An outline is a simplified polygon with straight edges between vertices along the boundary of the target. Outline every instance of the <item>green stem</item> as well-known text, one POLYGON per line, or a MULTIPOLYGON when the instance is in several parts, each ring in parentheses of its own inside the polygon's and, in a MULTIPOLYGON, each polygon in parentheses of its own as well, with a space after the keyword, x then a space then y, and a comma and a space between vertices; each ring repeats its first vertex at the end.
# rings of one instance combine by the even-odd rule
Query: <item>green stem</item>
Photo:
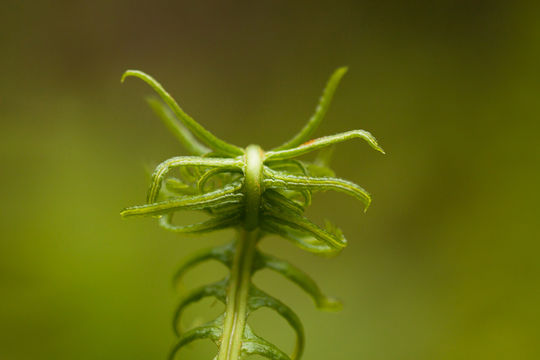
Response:
POLYGON ((242 340, 246 324, 248 308, 248 299, 251 283, 251 277, 256 244, 259 237, 259 230, 249 231, 240 227, 230 278, 229 285, 227 291, 227 303, 225 312, 224 327, 218 356, 216 360, 235 360, 239 359, 241 354, 242 340))
POLYGON ((249 145, 245 151, 245 161, 244 172, 245 178, 243 191, 245 195, 245 216, 244 227, 250 231, 256 229, 258 226, 258 221, 261 199, 262 194, 264 190, 262 186, 262 173, 264 158, 264 153, 260 147, 256 145, 249 145))

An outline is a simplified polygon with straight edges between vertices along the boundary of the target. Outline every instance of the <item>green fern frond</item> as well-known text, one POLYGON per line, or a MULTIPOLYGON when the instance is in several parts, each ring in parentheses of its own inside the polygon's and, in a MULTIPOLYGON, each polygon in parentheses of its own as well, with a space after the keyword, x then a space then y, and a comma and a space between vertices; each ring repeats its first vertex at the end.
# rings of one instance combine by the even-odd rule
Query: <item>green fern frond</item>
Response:
POLYGON ((341 310, 341 303, 324 295, 311 277, 290 263, 259 251, 258 244, 266 235, 275 234, 288 240, 303 250, 322 255, 335 255, 345 247, 347 242, 340 229, 327 220, 323 228, 303 216, 314 192, 332 190, 345 193, 361 201, 367 209, 371 202, 370 194, 355 183, 336 177, 329 165, 333 145, 354 138, 364 139, 373 149, 385 154, 375 139, 368 131, 356 130, 309 140, 322 120, 340 81, 348 69, 340 68, 331 76, 314 114, 300 132, 284 144, 266 153, 256 144, 243 149, 219 139, 183 111, 176 102, 154 78, 140 71, 127 70, 121 78, 137 77, 152 87, 161 99, 148 99, 149 105, 191 155, 174 157, 159 164, 152 175, 146 204, 134 206, 122 210, 121 216, 153 216, 159 218, 159 225, 168 230, 186 234, 198 234, 228 228, 237 228, 238 236, 234 241, 223 246, 202 250, 186 258, 174 277, 175 284, 179 283, 186 272, 196 266, 212 260, 220 262, 229 269, 229 274, 222 280, 183 293, 173 319, 173 328, 179 339, 171 352, 170 360, 187 344, 200 339, 210 339, 218 346, 216 360, 237 360, 249 355, 257 355, 275 360, 295 360, 301 357, 305 342, 304 329, 297 315, 284 303, 254 286, 252 279, 254 273, 263 269, 269 269, 292 281, 308 294, 319 309, 333 311, 341 310), (252 331, 248 323, 249 314, 263 307, 271 309, 286 320, 296 333, 296 347, 290 356, 252 331), (201 326, 185 330, 180 327, 182 314, 188 305, 211 296, 225 305, 225 312, 215 320, 201 326), (178 225, 173 222, 176 212, 187 210, 203 211, 209 215, 209 219, 195 224, 178 225), (319 154, 313 162, 298 161, 295 157, 319 150, 319 154))

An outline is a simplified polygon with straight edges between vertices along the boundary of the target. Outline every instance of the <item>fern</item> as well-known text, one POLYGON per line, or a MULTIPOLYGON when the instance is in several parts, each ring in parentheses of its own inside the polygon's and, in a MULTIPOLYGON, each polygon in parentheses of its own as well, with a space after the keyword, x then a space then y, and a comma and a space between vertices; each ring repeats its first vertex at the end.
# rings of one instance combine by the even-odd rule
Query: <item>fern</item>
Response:
POLYGON ((255 144, 243 149, 219 139, 185 113, 157 81, 141 71, 127 70, 121 78, 137 77, 152 87, 161 99, 153 98, 148 100, 151 107, 192 156, 173 157, 161 163, 153 173, 146 204, 127 208, 120 212, 122 216, 154 216, 159 218, 159 225, 168 230, 185 234, 198 234, 226 228, 237 228, 238 237, 229 244, 200 251, 183 260, 174 280, 179 281, 188 270, 211 259, 220 262, 229 269, 229 275, 221 281, 201 287, 184 294, 174 316, 174 329, 178 336, 178 342, 171 352, 171 359, 186 345, 198 339, 211 339, 218 347, 217 360, 237 360, 253 354, 276 360, 300 359, 304 348, 304 330, 298 316, 285 304, 255 286, 252 282, 253 274, 262 269, 270 269, 284 276, 308 293, 320 309, 339 310, 341 306, 339 302, 324 295, 310 276, 289 263, 259 250, 258 244, 267 234, 276 234, 292 242, 302 249, 319 254, 336 254, 346 246, 346 240, 339 228, 328 222, 323 229, 303 216, 305 208, 310 205, 312 192, 334 190, 348 194, 363 202, 367 210, 371 200, 370 196, 364 189, 352 182, 335 177, 328 165, 330 152, 325 148, 313 162, 294 160, 299 156, 354 138, 362 139, 379 152, 385 153, 368 131, 356 130, 310 140, 328 109, 336 89, 347 68, 338 68, 328 82, 314 114, 296 136, 273 150, 265 152, 255 144), (261 307, 273 309, 287 321, 296 333, 296 345, 293 354, 289 356, 277 347, 254 333, 247 322, 249 315, 261 307), (213 297, 225 304, 225 312, 212 322, 183 332, 179 326, 182 313, 187 306, 206 297, 213 297), (208 220, 190 225, 178 225, 172 220, 178 211, 199 210, 209 214, 208 220))

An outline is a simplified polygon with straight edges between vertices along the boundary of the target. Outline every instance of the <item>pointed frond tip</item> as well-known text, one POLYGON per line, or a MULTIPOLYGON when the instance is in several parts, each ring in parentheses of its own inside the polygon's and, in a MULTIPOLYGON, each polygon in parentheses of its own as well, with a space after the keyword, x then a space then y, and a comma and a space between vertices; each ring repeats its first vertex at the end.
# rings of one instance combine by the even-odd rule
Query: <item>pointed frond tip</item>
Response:
POLYGON ((314 113, 305 126, 290 140, 273 150, 286 150, 297 146, 308 140, 318 127, 324 117, 330 106, 331 101, 336 90, 342 78, 349 69, 346 67, 341 67, 334 71, 325 88, 314 113))
POLYGON ((384 150, 379 145, 375 137, 370 132, 363 130, 354 130, 334 135, 321 137, 307 141, 297 147, 284 150, 274 151, 270 151, 266 153, 266 160, 272 160, 287 159, 295 157, 317 150, 354 138, 360 138, 366 141, 373 148, 383 154, 385 154, 384 150))
POLYGON ((244 154, 243 149, 228 143, 218 138, 202 126, 186 113, 182 109, 174 99, 162 86, 162 85, 151 76, 139 70, 128 70, 122 75, 121 82, 124 82, 127 77, 135 77, 141 79, 151 87, 170 108, 174 114, 183 124, 190 131, 202 142, 217 153, 220 154, 233 157, 244 154))

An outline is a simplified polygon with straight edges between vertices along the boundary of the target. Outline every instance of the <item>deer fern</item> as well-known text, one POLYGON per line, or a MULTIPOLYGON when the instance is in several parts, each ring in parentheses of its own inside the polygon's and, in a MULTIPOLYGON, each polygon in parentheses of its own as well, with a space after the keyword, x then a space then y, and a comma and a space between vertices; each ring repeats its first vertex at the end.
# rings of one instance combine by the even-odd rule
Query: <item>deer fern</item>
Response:
POLYGON ((153 216, 159 218, 159 225, 168 230, 184 234, 199 234, 226 228, 235 228, 238 235, 234 241, 223 246, 202 250, 185 259, 174 277, 178 282, 188 270, 211 259, 220 262, 229 269, 229 273, 223 280, 203 286, 183 294, 175 314, 173 324, 179 340, 171 352, 170 360, 186 345, 198 339, 211 339, 218 347, 216 360, 236 360, 254 354, 275 360, 300 359, 305 344, 303 327, 298 317, 288 306, 255 286, 252 282, 253 274, 262 269, 270 269, 282 275, 297 285, 310 295, 318 308, 326 310, 339 310, 341 306, 339 302, 324 295, 309 275, 287 262, 259 250, 258 244, 266 235, 276 234, 292 242, 303 250, 318 254, 338 254, 346 245, 346 239, 338 228, 328 221, 322 228, 303 215, 305 208, 310 205, 312 192, 334 190, 353 196, 362 202, 367 210, 371 200, 369 193, 355 183, 336 177, 328 165, 329 153, 327 147, 354 138, 365 140, 375 150, 385 153, 368 131, 354 130, 335 135, 310 139, 328 109, 336 89, 347 68, 338 68, 328 82, 314 114, 298 134, 280 146, 265 152, 257 145, 250 145, 244 149, 228 143, 216 137, 182 110, 178 104, 154 78, 140 71, 127 70, 121 78, 134 77, 139 78, 152 87, 159 96, 148 100, 150 106, 191 155, 174 157, 159 164, 153 173, 145 204, 126 208, 121 212, 122 216, 153 216), (247 322, 251 313, 262 307, 273 309, 289 323, 296 333, 295 351, 289 355, 254 333, 247 322), (185 330, 180 329, 180 320, 185 307, 206 297, 214 297, 225 305, 225 312, 216 319, 204 325, 185 330), (204 211, 209 216, 207 220, 192 224, 178 224, 173 220, 177 213, 186 210, 204 211), (297 156, 323 149, 313 162, 295 160, 297 156))

